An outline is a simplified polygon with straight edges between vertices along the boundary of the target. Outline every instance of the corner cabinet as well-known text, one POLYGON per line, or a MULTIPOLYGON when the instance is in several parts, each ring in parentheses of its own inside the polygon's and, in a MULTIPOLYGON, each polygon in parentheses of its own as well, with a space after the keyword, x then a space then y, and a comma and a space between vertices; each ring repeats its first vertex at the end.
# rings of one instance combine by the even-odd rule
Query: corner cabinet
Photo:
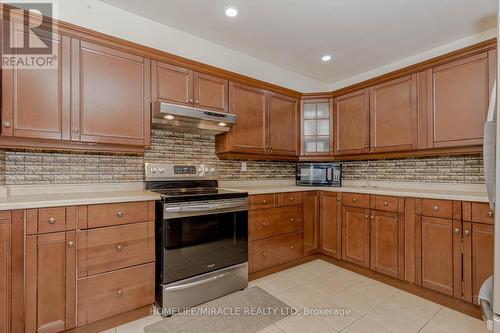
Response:
POLYGON ((229 82, 229 113, 237 115, 236 123, 229 132, 216 136, 216 151, 220 158, 236 156, 242 158, 270 159, 268 158, 297 159, 298 153, 299 119, 298 100, 294 98, 234 82, 229 82))
POLYGON ((333 124, 332 99, 305 99, 302 101, 301 116, 301 148, 301 154, 306 156, 309 155, 313 156, 316 155, 333 155, 333 124))
MULTIPOLYGON (((141 152, 150 142, 150 60, 132 53, 98 44, 74 38, 58 33, 40 30, 42 38, 51 43, 58 62, 54 69, 36 69, 6 68, 2 70, 2 123, 0 139, 0 146, 16 148, 49 148, 71 150, 117 151, 124 152, 141 152)), ((30 33, 26 36, 22 25, 15 22, 3 22, 12 28, 15 39, 20 41, 24 38, 37 38, 30 33)))

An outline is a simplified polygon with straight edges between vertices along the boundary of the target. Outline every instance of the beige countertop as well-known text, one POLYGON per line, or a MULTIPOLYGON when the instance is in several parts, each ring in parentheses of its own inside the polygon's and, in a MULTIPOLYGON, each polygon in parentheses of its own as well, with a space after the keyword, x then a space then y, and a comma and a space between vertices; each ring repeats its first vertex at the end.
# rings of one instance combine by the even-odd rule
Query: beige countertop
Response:
POLYGON ((144 186, 142 182, 130 183, 118 184, 114 183, 93 185, 34 185, 4 186, 0 187, 0 210, 24 209, 35 208, 66 206, 96 204, 125 202, 157 200, 161 197, 158 194, 143 190, 144 186))
POLYGON ((406 197, 431 198, 438 199, 483 202, 488 202, 485 185, 463 184, 427 183, 386 182, 346 181, 345 181, 342 187, 318 187, 298 186, 292 181, 247 181, 246 182, 230 181, 221 182, 220 187, 230 190, 247 191, 249 195, 284 192, 307 191, 314 191, 318 190, 336 192, 348 192, 372 194, 406 197))

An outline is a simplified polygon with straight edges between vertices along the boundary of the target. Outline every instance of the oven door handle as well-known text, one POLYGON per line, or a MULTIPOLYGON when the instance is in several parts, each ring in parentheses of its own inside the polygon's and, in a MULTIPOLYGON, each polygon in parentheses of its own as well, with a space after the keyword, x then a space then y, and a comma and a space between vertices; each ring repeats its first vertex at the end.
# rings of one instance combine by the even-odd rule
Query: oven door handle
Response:
POLYGON ((165 208, 165 213, 179 213, 200 212, 206 212, 223 211, 229 209, 237 208, 241 208, 242 211, 248 208, 248 205, 246 201, 240 201, 238 202, 232 202, 212 204, 198 205, 187 206, 179 207, 169 207, 165 208))
POLYGON ((201 280, 179 285, 167 287, 166 286, 165 291, 176 291, 190 288, 205 284, 210 283, 236 273, 239 270, 234 270, 227 272, 211 277, 201 280))

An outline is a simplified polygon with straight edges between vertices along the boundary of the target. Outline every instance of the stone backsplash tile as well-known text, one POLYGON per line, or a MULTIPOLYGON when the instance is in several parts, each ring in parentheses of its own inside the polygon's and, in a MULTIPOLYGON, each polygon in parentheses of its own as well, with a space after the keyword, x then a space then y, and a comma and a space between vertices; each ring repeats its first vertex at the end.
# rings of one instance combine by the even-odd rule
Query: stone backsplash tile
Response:
MULTIPOLYGON (((295 163, 287 162, 273 162, 247 161, 247 172, 241 172, 241 161, 219 160, 215 153, 215 138, 211 136, 169 132, 161 129, 153 129, 150 148, 141 156, 108 154, 44 152, 36 151, 0 151, 0 182, 4 184, 36 184, 126 182, 144 180, 144 162, 159 162, 172 163, 176 162, 213 163, 219 165, 220 180, 242 180, 295 179, 295 163)), ((347 180, 357 180, 361 179, 394 181, 464 183, 484 183, 482 160, 481 155, 465 155, 424 158, 396 159, 383 160, 343 162, 343 177, 347 180)))

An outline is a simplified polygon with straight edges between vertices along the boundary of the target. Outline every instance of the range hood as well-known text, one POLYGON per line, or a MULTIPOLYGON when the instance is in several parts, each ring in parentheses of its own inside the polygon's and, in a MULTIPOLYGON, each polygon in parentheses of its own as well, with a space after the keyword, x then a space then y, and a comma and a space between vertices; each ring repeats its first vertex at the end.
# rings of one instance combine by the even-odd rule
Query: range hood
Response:
POLYGON ((152 112, 152 126, 164 128, 174 131, 178 131, 190 133, 214 135, 222 133, 228 132, 230 128, 236 121, 236 115, 212 111, 174 104, 159 102, 154 102, 152 112))

